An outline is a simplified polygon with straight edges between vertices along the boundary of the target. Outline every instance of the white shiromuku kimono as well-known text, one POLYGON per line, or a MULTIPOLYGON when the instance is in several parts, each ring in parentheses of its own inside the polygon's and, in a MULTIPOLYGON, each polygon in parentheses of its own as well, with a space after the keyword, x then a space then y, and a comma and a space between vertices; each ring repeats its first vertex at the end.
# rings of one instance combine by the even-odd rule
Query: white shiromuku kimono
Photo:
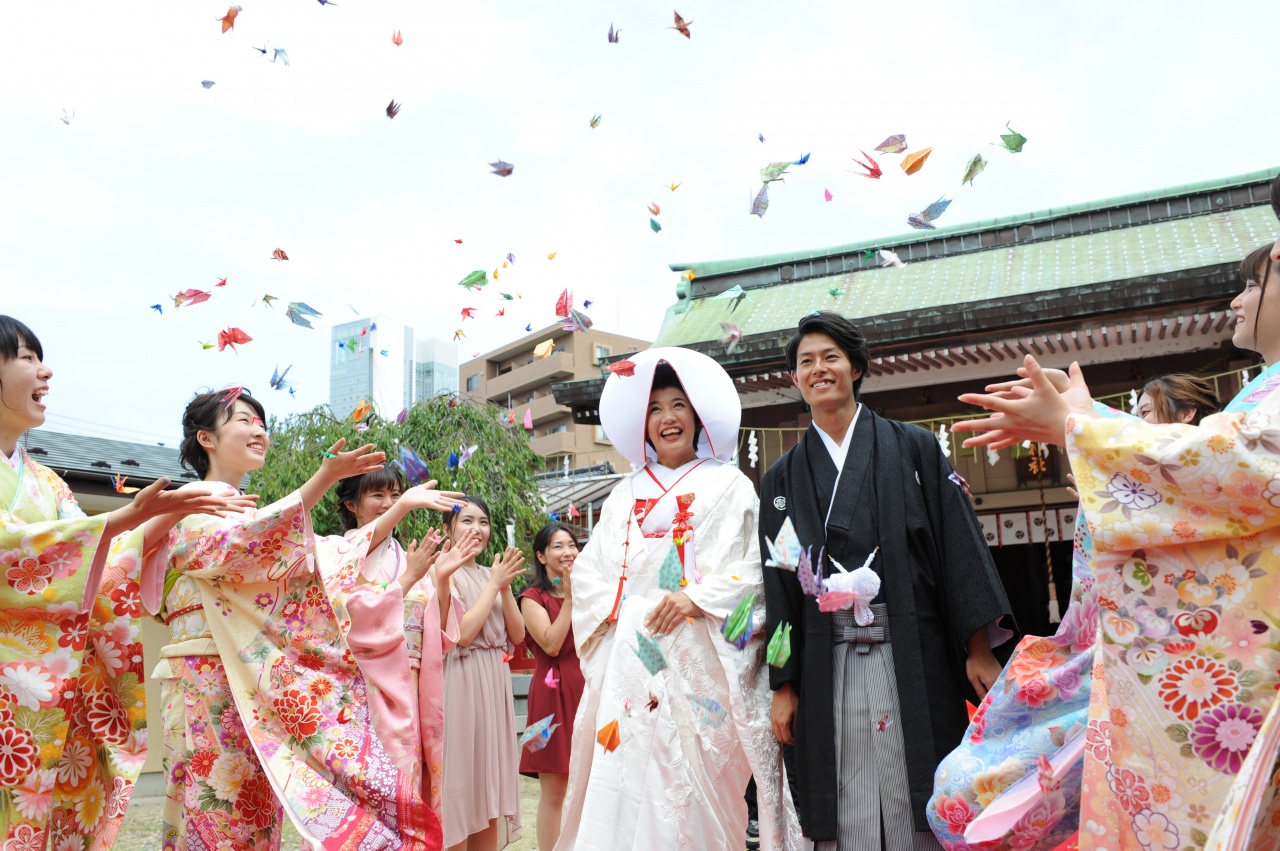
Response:
POLYGON ((605 503, 591 539, 573 566, 573 627, 586 685, 574 728, 564 822, 557 849, 741 849, 748 817, 743 793, 753 772, 757 780, 761 842, 764 849, 800 849, 802 840, 770 721, 771 696, 765 665, 762 578, 756 526, 758 499, 750 482, 734 466, 706 457, 672 470, 653 462, 622 481, 605 503), (685 592, 705 614, 657 639, 669 667, 652 676, 635 652, 637 631, 666 594, 657 584, 658 569, 672 545, 672 528, 679 510, 692 532, 684 544, 685 592), (755 636, 741 651, 722 637, 722 624, 743 598, 755 596, 755 636), (617 720, 621 746, 610 752, 597 743, 598 730, 617 720), (627 567, 616 623, 610 622, 625 558, 627 567), (725 709, 721 721, 714 704, 725 709))

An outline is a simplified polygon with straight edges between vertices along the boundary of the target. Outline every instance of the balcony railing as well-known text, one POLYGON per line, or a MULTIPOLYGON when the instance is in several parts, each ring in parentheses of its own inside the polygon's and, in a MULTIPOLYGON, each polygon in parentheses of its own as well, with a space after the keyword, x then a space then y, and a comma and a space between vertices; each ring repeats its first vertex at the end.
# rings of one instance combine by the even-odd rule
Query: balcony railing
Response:
POLYGON ((576 435, 571 429, 570 431, 560 432, 535 438, 531 441, 530 446, 533 451, 545 457, 555 455, 574 454, 576 445, 576 435))
POLYGON ((542 359, 536 359, 531 363, 519 366, 508 372, 487 381, 485 385, 485 396, 499 404, 505 405, 508 394, 517 397, 528 390, 557 381, 572 377, 575 363, 573 354, 569 352, 559 352, 542 359))

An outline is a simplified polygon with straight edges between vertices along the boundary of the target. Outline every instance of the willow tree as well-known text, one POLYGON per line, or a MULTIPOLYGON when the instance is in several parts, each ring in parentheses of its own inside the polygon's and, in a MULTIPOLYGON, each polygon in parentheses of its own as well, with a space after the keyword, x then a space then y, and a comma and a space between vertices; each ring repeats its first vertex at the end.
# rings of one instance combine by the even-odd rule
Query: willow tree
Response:
MULTIPOLYGON (((401 446, 411 448, 427 466, 431 477, 439 480, 439 489, 460 491, 482 498, 492 510, 493 533, 489 550, 478 558, 488 564, 507 542, 506 525, 515 524, 515 543, 530 557, 532 536, 548 519, 535 485, 534 472, 544 460, 531 450, 524 428, 508 425, 504 412, 492 405, 439 396, 409 408, 403 423, 378 419, 374 414, 364 420, 367 430, 360 431, 350 417, 338 420, 326 406, 282 419, 272 417, 268 426, 272 444, 264 467, 250 475, 249 491, 260 495, 260 505, 267 505, 298 488, 318 468, 324 450, 341 438, 347 439, 347 448, 370 443, 388 455, 388 464, 401 458, 401 446), (460 460, 470 446, 478 446, 471 458, 452 467, 451 453, 460 460)), ((335 489, 331 489, 311 513, 317 535, 341 534, 343 530, 336 508, 335 489)), ((429 529, 441 525, 436 513, 422 511, 411 514, 397 527, 397 537, 404 542, 423 537, 429 529)))

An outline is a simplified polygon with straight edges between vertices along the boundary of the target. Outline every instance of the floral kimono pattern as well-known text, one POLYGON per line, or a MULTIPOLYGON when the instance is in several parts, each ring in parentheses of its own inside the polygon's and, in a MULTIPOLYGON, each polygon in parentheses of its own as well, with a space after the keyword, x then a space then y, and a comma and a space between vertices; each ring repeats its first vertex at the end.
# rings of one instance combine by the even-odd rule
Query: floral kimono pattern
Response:
MULTIPOLYGON (((960 746, 940 764, 935 777, 935 790, 926 813, 932 828, 945 848, 955 851, 970 848, 963 835, 966 827, 1001 793, 1037 768, 1039 755, 1051 756, 1087 725, 1099 618, 1092 543, 1082 515, 1076 522, 1072 560, 1073 583, 1068 608, 1053 637, 1025 636, 975 713, 960 746)), ((1033 808, 1002 839, 981 844, 983 851, 1003 849, 1055 848, 1077 831, 1082 768, 1079 763, 1059 779, 1059 793, 1033 808)), ((1099 404, 1094 408, 1101 417, 1128 417, 1124 413, 1099 404)))
POLYGON ((86 518, 64 481, 22 452, 19 469, 0 462, 0 835, 6 849, 80 849, 109 846, 113 842, 146 753, 145 704, 141 673, 142 657, 135 612, 141 533, 120 536, 108 550, 102 537, 107 517, 86 518))
MULTIPOLYGON (((1100 627, 1088 726, 1081 813, 1080 848, 1174 850, 1201 849, 1275 701, 1280 675, 1280 627, 1275 604, 1280 592, 1280 371, 1273 366, 1248 385, 1224 412, 1207 418, 1198 427, 1072 416, 1067 421, 1067 443, 1094 546, 1100 627)), ((1266 771, 1272 762, 1261 758, 1253 764, 1266 771)))
MULTIPOLYGON (((396 580, 407 567, 407 553, 394 538, 389 538, 366 556, 363 572, 324 576, 325 585, 346 640, 366 681, 375 730, 393 760, 422 786, 424 799, 430 804, 434 816, 439 816, 443 769, 443 656, 457 641, 458 622, 464 612, 459 600, 454 599, 447 629, 442 630, 433 574, 428 575, 404 594, 396 580)), ((323 550, 345 539, 320 538, 317 545, 320 565, 337 564, 337 559, 324 557, 323 550)), ((364 533, 358 529, 347 533, 347 540, 364 533)), ((438 819, 432 819, 433 830, 439 830, 438 819)))
MULTIPOLYGON (((277 503, 235 518, 202 516, 183 519, 163 547, 144 568, 142 588, 147 607, 155 611, 164 592, 166 619, 175 635, 157 676, 165 678, 165 733, 170 789, 166 820, 167 848, 278 848, 280 803, 307 842, 328 849, 439 848, 427 830, 420 790, 391 760, 372 729, 366 683, 347 648, 315 563, 314 543, 308 515, 297 493, 277 503)), ((367 532, 330 550, 336 576, 357 574, 369 544, 367 532)))

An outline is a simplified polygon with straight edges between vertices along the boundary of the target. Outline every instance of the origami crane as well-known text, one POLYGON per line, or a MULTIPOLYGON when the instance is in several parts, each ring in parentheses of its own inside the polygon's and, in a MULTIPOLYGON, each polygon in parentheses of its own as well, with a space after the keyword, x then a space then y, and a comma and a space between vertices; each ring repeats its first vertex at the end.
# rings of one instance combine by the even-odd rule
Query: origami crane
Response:
POLYGON ((880 590, 881 580, 870 566, 879 550, 876 546, 861 567, 853 571, 846 571, 840 563, 831 558, 832 564, 840 571, 822 580, 823 593, 816 596, 820 611, 826 612, 853 609, 858 626, 869 626, 875 621, 870 606, 880 590))
POLYGON ((322 316, 323 314, 306 304, 301 302, 291 302, 287 304, 286 314, 287 318, 294 324, 306 328, 314 328, 306 317, 311 316, 322 316))
POLYGON ((892 154, 901 153, 907 149, 907 143, 905 135, 901 134, 896 134, 888 137, 878 146, 874 149, 879 152, 892 154))
POLYGON ((650 222, 650 227, 653 232, 656 233, 660 232, 662 230, 662 226, 656 219, 651 217, 650 222))
POLYGON ((424 483, 430 480, 430 473, 426 465, 412 448, 403 444, 400 447, 400 460, 392 462, 402 471, 409 486, 413 486, 424 483))
POLYGON ((290 364, 283 373, 279 372, 277 366, 273 371, 273 375, 270 381, 270 388, 278 390, 285 389, 289 389, 290 383, 286 381, 286 377, 291 368, 290 364))
POLYGON ((895 266, 893 267, 901 268, 908 264, 900 259, 895 252, 885 249, 881 249, 878 253, 881 260, 882 267, 895 266))
POLYGON ((769 665, 780 668, 786 664, 791 655, 791 623, 783 622, 778 627, 768 643, 767 652, 767 661, 769 665))
POLYGON ((630 377, 634 375, 635 367, 635 363, 625 359, 611 363, 606 366, 606 370, 620 377, 630 377))
POLYGON ((527 727, 518 742, 520 748, 529 747, 530 752, 535 752, 546 747, 550 737, 560 724, 553 722, 555 717, 553 713, 527 727))
POLYGON ((962 180, 962 185, 967 182, 972 186, 973 179, 985 169, 987 162, 979 153, 973 157, 967 165, 962 180))
POLYGON ((723 637, 738 649, 742 651, 750 640, 753 630, 753 612, 756 598, 752 595, 741 601, 725 621, 722 630, 723 637))
POLYGON ((762 219, 768 208, 769 202, 766 182, 761 188, 754 198, 749 209, 749 214, 754 214, 762 219))
POLYGON ((769 540, 766 536, 766 546, 769 552, 769 556, 764 563, 766 567, 773 567, 794 572, 801 561, 801 546, 789 515, 784 520, 775 539, 769 540))
POLYGON ((656 675, 668 666, 664 655, 656 640, 640 630, 636 630, 638 645, 633 649, 651 675, 656 675))
POLYGON ((536 358, 542 359, 550 356, 554 345, 554 340, 550 339, 537 344, 534 348, 533 353, 536 358))
POLYGON ((803 592, 816 598, 822 593, 822 572, 821 565, 825 552, 825 548, 821 548, 816 559, 811 557, 811 546, 803 549, 796 569, 796 573, 803 592))
POLYGON ((475 270, 458 282, 458 286, 479 291, 488 284, 488 277, 486 272, 482 270, 475 270))
POLYGON ((607 36, 607 38, 609 43, 619 43, 620 29, 616 31, 611 23, 607 36))
POLYGON ((746 293, 740 285, 735 285, 714 297, 717 300, 732 300, 731 312, 735 312, 738 305, 744 300, 752 300, 746 293))
POLYGON ((824 195, 825 201, 829 202, 833 200, 833 196, 828 189, 824 189, 824 195))
POLYGON ((602 118, 602 114, 596 114, 590 119, 589 126, 593 129, 597 128, 601 122, 602 118))
POLYGON ((856 165, 864 169, 868 173, 864 174, 857 172, 852 172, 860 176, 873 179, 880 179, 883 173, 877 162, 863 151, 859 151, 868 161, 870 165, 865 164, 855 158, 852 158, 856 165))
POLYGON ((222 351, 229 346, 236 352, 236 344, 243 344, 252 341, 251 337, 237 327, 228 327, 226 330, 219 331, 217 339, 218 351, 222 351))
POLYGON ((276 248, 272 253, 272 259, 279 261, 285 261, 289 260, 287 253, 282 248, 276 248))
POLYGON ((361 422, 373 409, 372 405, 366 400, 362 400, 353 411, 351 416, 354 422, 361 422))
POLYGON ((760 175, 765 184, 778 180, 782 180, 782 176, 793 163, 789 161, 780 161, 771 163, 760 169, 760 175))
POLYGON ((670 593, 674 593, 680 591, 684 577, 684 569, 674 542, 672 542, 658 571, 657 582, 659 588, 670 593))
POLYGON ((905 156, 900 164, 904 172, 908 175, 913 175, 922 168, 931 152, 932 147, 913 152, 905 156))
POLYGON ((743 329, 738 326, 731 323, 721 321, 720 326, 725 335, 720 339, 720 343, 726 346, 726 354, 732 354, 740 343, 743 335, 743 329))
POLYGON ((727 711, 719 702, 712 698, 698 696, 686 691, 686 696, 689 700, 695 715, 700 722, 719 729, 727 716, 727 711))
POLYGON ((190 288, 173 296, 174 305, 175 309, 187 305, 195 305, 207 301, 212 296, 211 292, 199 290, 199 289, 190 288))
POLYGON ((503 177, 510 176, 513 172, 514 168, 513 164, 500 160, 488 164, 493 169, 491 173, 503 177))
POLYGON ((548 669, 543 681, 548 688, 558 688, 559 680, 555 675, 554 669, 548 669))
POLYGON ((127 476, 117 474, 112 477, 113 487, 117 493, 126 494, 139 492, 140 488, 131 486, 126 486, 127 476))
POLYGON ((222 24, 222 33, 224 34, 229 30, 234 28, 235 19, 242 10, 242 6, 234 5, 230 7, 225 15, 219 19, 222 24))
POLYGON ((611 721, 598 731, 597 742, 603 747, 606 752, 611 752, 617 749, 620 745, 619 725, 617 719, 611 721))
POLYGON ((908 224, 914 229, 936 229, 932 222, 943 214, 952 202, 941 197, 938 200, 929 205, 923 210, 916 214, 910 215, 907 220, 908 224))
POLYGON ((585 314, 575 309, 570 309, 568 316, 564 317, 561 322, 563 329, 567 331, 580 331, 585 332, 590 330, 593 325, 592 320, 585 314))
POLYGON ((1000 135, 1002 142, 1001 146, 1012 153, 1017 153, 1022 151, 1023 147, 1027 141, 1026 137, 1013 130, 1007 122, 1006 127, 1010 133, 1000 135))
POLYGON ((693 21, 686 22, 676 11, 674 14, 674 26, 671 28, 677 31, 688 39, 691 38, 689 27, 693 22, 693 21))

